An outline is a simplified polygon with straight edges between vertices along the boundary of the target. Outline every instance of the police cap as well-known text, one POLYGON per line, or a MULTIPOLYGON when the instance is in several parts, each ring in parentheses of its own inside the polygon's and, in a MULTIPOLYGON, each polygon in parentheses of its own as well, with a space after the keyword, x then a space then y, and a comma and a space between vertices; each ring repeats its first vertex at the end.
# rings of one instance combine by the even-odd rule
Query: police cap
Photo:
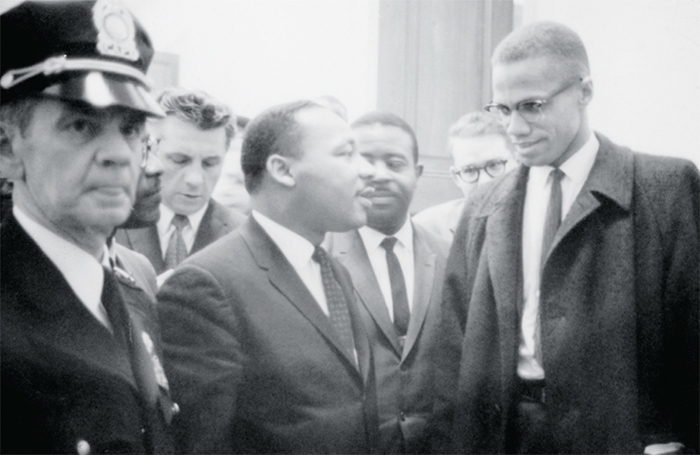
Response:
POLYGON ((96 107, 124 106, 155 116, 165 115, 150 94, 151 84, 145 74, 153 56, 153 48, 149 37, 141 25, 122 4, 115 0, 74 0, 70 1, 26 1, 0 15, 0 102, 4 103, 29 96, 40 95, 85 102, 96 107))

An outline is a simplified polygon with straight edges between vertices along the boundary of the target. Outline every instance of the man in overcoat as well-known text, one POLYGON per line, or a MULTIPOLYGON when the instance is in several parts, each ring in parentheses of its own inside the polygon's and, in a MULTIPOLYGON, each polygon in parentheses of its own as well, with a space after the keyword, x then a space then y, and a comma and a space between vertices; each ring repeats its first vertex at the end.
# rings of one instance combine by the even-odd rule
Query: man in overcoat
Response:
POLYGON ((618 145, 590 129, 586 111, 594 93, 585 49, 578 35, 561 24, 542 21, 515 30, 498 45, 493 56, 493 102, 485 108, 504 123, 521 166, 478 190, 465 207, 448 261, 444 294, 443 333, 457 332, 464 336, 461 349, 445 349, 438 357, 439 379, 453 385, 455 391, 442 401, 455 412, 451 450, 461 453, 671 453, 698 450, 698 233, 700 182, 697 168, 686 160, 641 154, 618 145))

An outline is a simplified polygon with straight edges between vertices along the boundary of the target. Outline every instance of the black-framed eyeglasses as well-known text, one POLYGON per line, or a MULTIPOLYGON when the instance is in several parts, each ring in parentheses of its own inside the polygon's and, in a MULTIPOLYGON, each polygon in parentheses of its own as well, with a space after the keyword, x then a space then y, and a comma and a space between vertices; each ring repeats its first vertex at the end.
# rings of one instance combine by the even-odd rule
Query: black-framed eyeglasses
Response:
POLYGON ((480 177, 480 171, 483 170, 488 175, 493 178, 500 176, 504 173, 506 166, 507 160, 491 160, 481 167, 473 166, 469 165, 457 170, 452 170, 453 174, 457 175, 464 183, 474 183, 478 181, 480 177))
POLYGON ((149 157, 151 153, 157 153, 159 145, 160 139, 150 135, 146 135, 142 140, 142 145, 141 152, 142 154, 140 166, 142 169, 146 167, 149 157))
POLYGON ((528 123, 535 123, 542 119, 543 115, 543 106, 550 104, 553 99, 573 86, 577 83, 583 81, 581 77, 563 86, 546 98, 524 101, 517 104, 514 109, 502 104, 494 103, 490 103, 483 108, 496 119, 495 120, 504 125, 508 125, 510 123, 513 111, 517 111, 520 116, 528 123))

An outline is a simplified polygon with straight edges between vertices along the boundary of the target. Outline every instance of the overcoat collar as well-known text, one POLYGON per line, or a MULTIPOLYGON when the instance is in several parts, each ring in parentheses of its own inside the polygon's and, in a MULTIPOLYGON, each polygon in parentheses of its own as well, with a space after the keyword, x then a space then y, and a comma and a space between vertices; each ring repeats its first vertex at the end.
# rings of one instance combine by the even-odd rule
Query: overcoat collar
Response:
MULTIPOLYGON (((349 305, 360 371, 358 372, 354 359, 350 358, 343 347, 328 317, 322 310, 312 295, 291 265, 277 246, 253 217, 249 217, 239 230, 257 264, 262 269, 267 271, 270 283, 293 304, 335 348, 344 361, 351 365, 351 369, 360 380, 367 381, 370 368, 369 362, 370 358, 367 343, 366 336, 359 336, 357 324, 362 324, 353 305, 349 305)), ((336 263, 331 261, 335 276, 342 288, 348 303, 353 301, 352 287, 336 267, 336 263)))

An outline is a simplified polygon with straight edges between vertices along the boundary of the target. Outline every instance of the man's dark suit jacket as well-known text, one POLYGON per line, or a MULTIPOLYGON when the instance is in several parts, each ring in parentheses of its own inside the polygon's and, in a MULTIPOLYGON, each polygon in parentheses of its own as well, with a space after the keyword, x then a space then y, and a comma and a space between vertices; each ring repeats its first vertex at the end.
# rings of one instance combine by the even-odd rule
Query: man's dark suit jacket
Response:
POLYGON ((414 224, 413 246, 414 250, 415 274, 412 311, 404 346, 402 350, 379 285, 360 235, 356 230, 343 233, 332 233, 327 239, 329 251, 348 269, 359 298, 361 315, 369 334, 375 360, 381 443, 380 448, 381 453, 428 453, 430 449, 433 402, 435 398, 433 358, 436 354, 434 342, 436 335, 445 263, 448 249, 447 243, 414 224))
MULTIPOLYGON (((692 450, 698 450, 698 356, 700 179, 697 168, 686 160, 633 153, 598 134, 600 148, 589 177, 557 233, 543 267, 540 293, 541 335, 546 387, 546 405, 560 453, 641 453, 648 443, 682 442, 692 450)), ((445 312, 443 332, 455 330, 465 333, 461 352, 447 349, 440 354, 440 380, 453 381, 460 365, 458 392, 445 400, 456 403, 455 450, 460 453, 510 453, 513 449, 513 421, 517 392, 517 367, 523 297, 522 278, 522 216, 528 169, 523 166, 483 187, 467 202, 448 261, 444 292, 445 312)))
MULTIPOLYGON (((190 254, 194 254, 235 229, 245 220, 245 216, 235 211, 229 209, 211 199, 199 226, 190 254)), ((165 272, 165 265, 157 228, 154 224, 148 227, 128 230, 121 229, 117 231, 115 238, 118 243, 142 254, 151 262, 157 274, 165 272)))
POLYGON ((174 398, 183 409, 176 422, 179 450, 190 453, 369 453, 374 449, 377 429, 375 379, 370 345, 356 306, 348 273, 333 260, 334 271, 348 301, 359 366, 345 353, 330 321, 282 253, 252 216, 236 231, 187 259, 162 286, 158 295, 165 350, 166 370, 171 381, 174 398))
POLYGON ((153 316, 153 301, 134 283, 117 275, 120 292, 125 303, 122 319, 112 320, 113 328, 126 337, 113 336, 81 303, 60 272, 10 214, 0 230, 0 245, 2 256, 0 285, 2 353, 1 366, 2 435, 0 449, 4 453, 76 453, 78 441, 85 440, 93 453, 171 453, 173 448, 168 426, 172 413, 172 405, 167 390, 158 386, 151 355, 142 338, 145 332, 155 344, 158 337, 153 316))

